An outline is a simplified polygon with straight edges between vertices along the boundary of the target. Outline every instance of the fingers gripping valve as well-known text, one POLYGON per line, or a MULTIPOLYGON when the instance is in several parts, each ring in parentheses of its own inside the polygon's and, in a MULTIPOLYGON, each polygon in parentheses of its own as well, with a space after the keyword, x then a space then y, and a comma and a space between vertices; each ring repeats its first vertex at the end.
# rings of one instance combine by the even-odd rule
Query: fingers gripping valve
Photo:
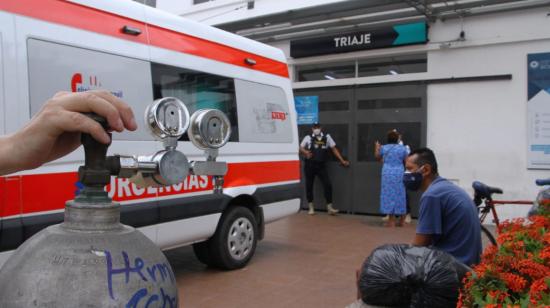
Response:
POLYGON ((206 109, 197 111, 190 117, 189 112, 184 104, 176 98, 168 97, 154 101, 145 111, 145 122, 148 128, 155 138, 163 143, 165 149, 149 156, 131 156, 117 155, 111 158, 116 166, 114 175, 128 179, 141 188, 167 186, 182 183, 189 174, 213 176, 214 188, 214 193, 222 193, 223 177, 227 171, 227 164, 223 162, 215 162, 219 148, 227 143, 230 135, 230 124, 228 118, 220 110, 206 109), (186 156, 181 152, 177 150, 178 140, 187 130, 189 138, 195 146, 206 151, 208 161, 202 162, 189 162, 186 156))

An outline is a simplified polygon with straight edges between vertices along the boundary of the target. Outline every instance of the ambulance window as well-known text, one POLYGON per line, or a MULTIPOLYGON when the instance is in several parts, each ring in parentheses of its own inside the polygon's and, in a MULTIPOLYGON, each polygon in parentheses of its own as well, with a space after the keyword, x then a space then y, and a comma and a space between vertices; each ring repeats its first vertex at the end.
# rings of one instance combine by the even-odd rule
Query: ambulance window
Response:
POLYGON ((264 84, 243 80, 235 79, 235 84, 237 101, 239 112, 238 116, 240 121, 239 134, 241 142, 268 143, 289 143, 293 141, 292 126, 289 109, 289 101, 286 94, 282 88, 264 84))
MULTIPOLYGON (((206 73, 187 69, 154 63, 152 63, 153 93, 155 99, 166 97, 174 97, 178 98, 185 103, 191 115, 195 110, 208 108, 221 110, 226 114, 231 122, 232 128, 232 133, 229 141, 239 141, 239 137, 237 111, 234 80, 230 78, 206 73)), ((183 141, 189 140, 186 133, 179 139, 183 141)))
POLYGON ((71 46, 31 38, 27 40, 30 106, 30 116, 34 115, 41 109, 43 104, 58 91, 84 92, 90 90, 106 90, 130 104, 138 120, 138 130, 133 132, 127 131, 113 134, 113 140, 128 140, 132 141, 153 140, 150 134, 141 119, 146 106, 152 102, 150 62, 138 59, 72 46, 71 46))

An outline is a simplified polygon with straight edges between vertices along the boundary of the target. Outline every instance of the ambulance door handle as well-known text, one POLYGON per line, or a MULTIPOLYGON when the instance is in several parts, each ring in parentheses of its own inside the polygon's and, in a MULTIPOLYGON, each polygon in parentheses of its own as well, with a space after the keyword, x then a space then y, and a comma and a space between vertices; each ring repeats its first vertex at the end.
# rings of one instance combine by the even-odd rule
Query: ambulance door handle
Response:
POLYGON ((126 34, 137 36, 141 34, 142 33, 141 29, 135 27, 131 27, 131 26, 126 25, 122 28, 122 32, 126 34))

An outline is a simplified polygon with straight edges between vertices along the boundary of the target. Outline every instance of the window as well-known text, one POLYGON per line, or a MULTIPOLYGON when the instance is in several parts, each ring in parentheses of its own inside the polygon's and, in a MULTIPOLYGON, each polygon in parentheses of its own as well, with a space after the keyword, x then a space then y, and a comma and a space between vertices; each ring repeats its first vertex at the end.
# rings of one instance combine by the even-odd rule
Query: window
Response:
POLYGON ((349 101, 320 101, 319 104, 319 111, 345 111, 349 110, 349 101))
POLYGON ((387 132, 391 130, 396 129, 404 135, 402 137, 405 144, 410 146, 411 149, 419 148, 421 144, 421 128, 422 126, 420 122, 398 122, 394 123, 373 123, 357 124, 357 131, 358 135, 357 144, 357 160, 363 162, 371 162, 376 161, 374 154, 374 144, 376 140, 384 144, 386 143, 387 132))
POLYGON ((295 67, 296 76, 295 80, 299 82, 305 81, 324 80, 329 80, 346 78, 365 77, 388 75, 396 75, 414 73, 427 72, 427 53, 420 53, 422 54, 403 55, 388 57, 383 57, 349 61, 334 63, 324 63, 303 65, 299 65, 295 67))
MULTIPOLYGON (((217 109, 223 111, 228 117, 231 123, 232 132, 229 141, 238 141, 239 137, 235 85, 234 80, 231 78, 200 72, 182 68, 153 63, 151 68, 152 72, 153 86, 153 93, 154 99, 166 97, 175 97, 181 100, 186 105, 189 110, 190 114, 199 109, 217 109)), ((185 141, 189 140, 186 133, 179 139, 185 141)))
POLYGON ((421 108, 422 104, 422 98, 418 97, 410 97, 406 98, 384 98, 378 99, 358 100, 358 110, 375 109, 390 109, 413 108, 421 108))
POLYGON ((401 74, 425 72, 427 71, 427 56, 424 52, 423 54, 406 55, 360 60, 358 66, 358 77, 366 77, 384 75, 397 75, 401 74))
POLYGON ((289 143, 293 141, 292 132, 292 125, 287 96, 282 88, 276 87, 269 85, 248 81, 236 79, 235 86, 237 93, 237 97, 240 123, 239 130, 240 142, 267 143, 289 143))
POLYGON ((329 80, 347 78, 355 78, 355 61, 351 62, 334 63, 324 64, 326 63, 311 65, 296 66, 297 80, 298 81, 329 80))
POLYGON ((153 100, 150 73, 151 67, 150 62, 88 49, 70 46, 36 39, 28 39, 27 43, 28 49, 29 75, 30 116, 34 115, 41 109, 43 104, 55 93, 62 90, 66 91, 79 92, 98 89, 107 90, 131 105, 138 122, 138 130, 133 132, 127 131, 113 134, 113 140, 154 140, 141 119, 145 109, 153 100))

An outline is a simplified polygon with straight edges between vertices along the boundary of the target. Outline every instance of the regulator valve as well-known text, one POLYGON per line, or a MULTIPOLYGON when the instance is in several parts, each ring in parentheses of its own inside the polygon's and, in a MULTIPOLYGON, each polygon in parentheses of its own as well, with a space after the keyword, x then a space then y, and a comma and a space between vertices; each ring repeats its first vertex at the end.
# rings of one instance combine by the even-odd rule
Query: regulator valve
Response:
POLYGON ((190 118, 188 109, 178 98, 166 97, 156 101, 145 110, 145 122, 149 130, 157 140, 162 141, 165 149, 152 155, 140 156, 116 155, 107 158, 113 175, 123 178, 129 178, 131 182, 142 188, 167 186, 182 183, 189 174, 213 176, 214 193, 221 193, 223 185, 223 177, 227 172, 227 164, 223 162, 217 162, 218 149, 226 144, 231 134, 231 125, 229 120, 223 112, 213 109, 203 109, 196 111, 190 118), (177 150, 178 140, 186 131, 191 142, 197 147, 205 151, 207 161, 197 161, 189 162, 185 154, 177 150))

